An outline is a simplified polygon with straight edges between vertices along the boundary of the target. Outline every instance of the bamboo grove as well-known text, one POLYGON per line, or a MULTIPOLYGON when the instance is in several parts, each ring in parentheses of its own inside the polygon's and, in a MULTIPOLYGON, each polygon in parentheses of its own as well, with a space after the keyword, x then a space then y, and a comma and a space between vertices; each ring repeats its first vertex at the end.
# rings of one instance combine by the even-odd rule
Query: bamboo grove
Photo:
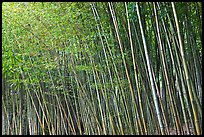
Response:
POLYGON ((78 134, 91 135, 148 135, 191 134, 198 135, 202 134, 202 63, 202 44, 201 39, 202 35, 202 22, 201 3, 197 2, 94 2, 16 2, 8 3, 4 2, 2 6, 2 126, 2 135, 20 135, 24 134, 37 135, 74 135, 78 134))

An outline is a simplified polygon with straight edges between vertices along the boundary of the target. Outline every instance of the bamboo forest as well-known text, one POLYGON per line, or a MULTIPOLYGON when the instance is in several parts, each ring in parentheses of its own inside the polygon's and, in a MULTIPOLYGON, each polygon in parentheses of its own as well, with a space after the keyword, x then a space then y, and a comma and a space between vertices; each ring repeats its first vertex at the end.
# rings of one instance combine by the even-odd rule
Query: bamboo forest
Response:
POLYGON ((2 93, 2 135, 202 135, 202 2, 197 2, 2 2, 2 93))

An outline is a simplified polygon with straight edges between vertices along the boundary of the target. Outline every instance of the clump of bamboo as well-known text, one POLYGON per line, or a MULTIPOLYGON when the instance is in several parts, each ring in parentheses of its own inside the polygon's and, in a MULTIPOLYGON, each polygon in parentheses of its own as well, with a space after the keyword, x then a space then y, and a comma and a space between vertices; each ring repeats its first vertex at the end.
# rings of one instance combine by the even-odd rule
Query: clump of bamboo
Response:
POLYGON ((201 3, 136 2, 126 2, 122 3, 112 2, 101 2, 81 3, 77 2, 67 3, 23 3, 18 2, 14 3, 3 3, 2 12, 2 48, 3 52, 2 59, 3 64, 2 79, 2 134, 7 135, 122 135, 145 135, 160 134, 165 135, 202 134, 202 104, 202 82, 201 59, 202 53, 200 33, 202 29, 200 20, 202 16, 201 11, 201 3))

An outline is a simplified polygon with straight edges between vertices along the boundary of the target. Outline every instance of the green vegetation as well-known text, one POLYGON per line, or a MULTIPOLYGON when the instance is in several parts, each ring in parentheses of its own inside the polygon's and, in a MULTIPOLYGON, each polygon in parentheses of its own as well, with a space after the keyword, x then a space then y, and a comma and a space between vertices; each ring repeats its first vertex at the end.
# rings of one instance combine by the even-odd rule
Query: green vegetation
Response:
POLYGON ((34 135, 69 135, 73 134, 96 135, 117 135, 186 134, 193 134, 198 135, 202 134, 202 63, 202 47, 201 43, 202 25, 202 15, 201 2, 175 2, 103 2, 63 2, 3 2, 2 7, 2 120, 2 135, 23 135, 27 134, 34 135))

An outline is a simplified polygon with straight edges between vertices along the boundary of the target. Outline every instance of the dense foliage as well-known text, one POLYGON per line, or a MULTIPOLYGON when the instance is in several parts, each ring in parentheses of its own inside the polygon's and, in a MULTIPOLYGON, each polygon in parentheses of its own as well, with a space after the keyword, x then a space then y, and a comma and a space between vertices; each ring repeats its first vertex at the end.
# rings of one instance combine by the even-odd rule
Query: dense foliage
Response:
POLYGON ((202 16, 201 3, 197 2, 152 2, 83 2, 4 2, 2 6, 2 126, 2 134, 54 134, 83 134, 88 135, 105 134, 202 134, 202 63, 202 16))

